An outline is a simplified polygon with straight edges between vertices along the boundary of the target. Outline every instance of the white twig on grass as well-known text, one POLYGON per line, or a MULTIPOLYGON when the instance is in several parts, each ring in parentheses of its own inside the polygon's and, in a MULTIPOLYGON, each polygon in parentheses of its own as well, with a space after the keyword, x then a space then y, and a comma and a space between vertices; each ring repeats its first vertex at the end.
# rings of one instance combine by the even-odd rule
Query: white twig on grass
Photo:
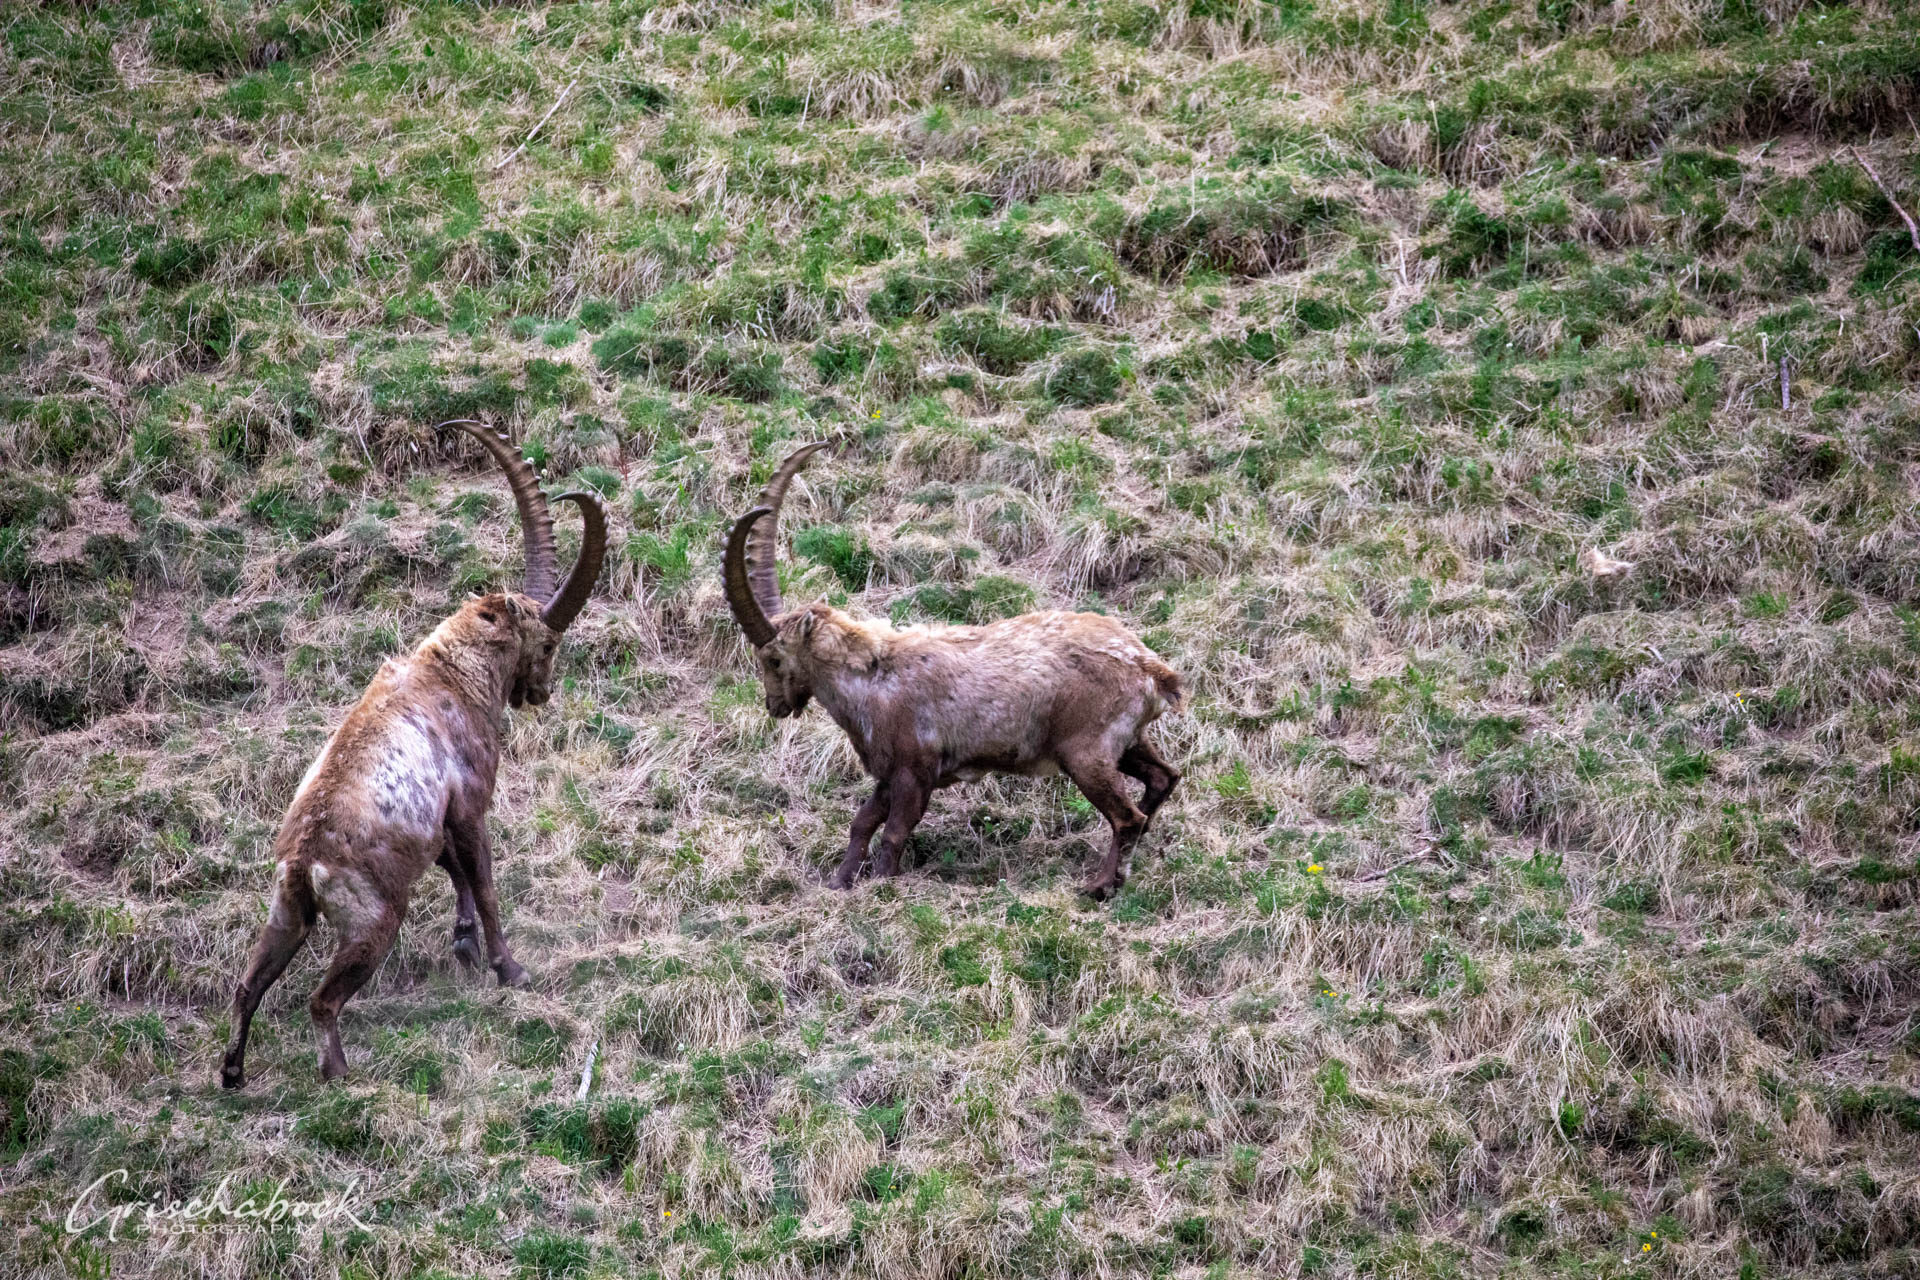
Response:
POLYGON ((584 1101, 590 1089, 593 1071, 597 1058, 599 1043, 597 1039, 590 1045, 575 1094, 576 1101, 584 1101))
POLYGON ((495 166, 494 172, 498 172, 517 158, 538 135, 544 126, 566 100, 578 83, 577 78, 564 89, 522 142, 506 157, 495 166))
POLYGON ((1856 159, 1876 185, 1905 224, 1909 232, 1911 242, 1916 253, 1920 253, 1920 225, 1900 204, 1890 189, 1857 146, 1851 148, 1856 159))

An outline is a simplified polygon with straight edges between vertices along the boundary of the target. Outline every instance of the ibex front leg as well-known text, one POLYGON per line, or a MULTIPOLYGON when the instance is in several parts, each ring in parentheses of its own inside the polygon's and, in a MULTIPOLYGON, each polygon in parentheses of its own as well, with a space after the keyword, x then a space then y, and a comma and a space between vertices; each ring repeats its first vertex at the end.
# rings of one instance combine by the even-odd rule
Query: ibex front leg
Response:
POLYGON ((856 814, 851 829, 848 848, 842 862, 830 880, 831 887, 841 889, 850 888, 868 852, 873 835, 889 812, 890 801, 888 784, 882 781, 856 814))
POLYGON ((913 830, 924 815, 932 789, 931 783, 906 768, 894 774, 888 789, 891 802, 884 831, 881 836, 875 863, 876 876, 890 877, 898 873, 901 858, 913 830))
POLYGON ((448 847, 470 887, 487 948, 488 960, 502 986, 521 986, 528 981, 528 974, 511 955, 500 921, 492 871, 490 844, 485 822, 485 810, 482 806, 476 813, 450 811, 447 820, 448 847))
POLYGON ((437 862, 447 873, 457 898, 456 917, 452 935, 452 953, 465 969, 478 969, 480 962, 480 952, 478 943, 477 909, 473 890, 459 861, 453 854, 450 845, 444 846, 437 862))

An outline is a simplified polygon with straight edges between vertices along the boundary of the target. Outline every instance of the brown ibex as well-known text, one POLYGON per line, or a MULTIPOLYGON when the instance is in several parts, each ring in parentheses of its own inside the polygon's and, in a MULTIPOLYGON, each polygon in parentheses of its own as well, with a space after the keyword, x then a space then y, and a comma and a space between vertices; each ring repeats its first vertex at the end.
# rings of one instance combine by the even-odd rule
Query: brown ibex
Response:
POLYGON ((768 712, 775 718, 799 715, 815 697, 849 738, 877 788, 854 817, 849 847, 831 882, 849 888, 884 820, 876 871, 891 876, 933 790, 959 780, 973 781, 990 772, 1043 776, 1065 772, 1112 827, 1112 842, 1100 869, 1083 891, 1100 900, 1125 883, 1132 849, 1180 777, 1143 735, 1153 721, 1186 700, 1182 679, 1118 622, 1093 613, 1036 612, 982 626, 919 626, 897 630, 885 622, 859 620, 823 603, 783 611, 775 566, 778 513, 792 477, 825 442, 805 446, 784 460, 752 508, 733 526, 726 549, 724 579, 728 604, 759 659, 768 712), (1146 788, 1138 806, 1126 795, 1121 775, 1139 780, 1146 788))
POLYGON ((599 499, 585 492, 561 495, 579 507, 584 521, 583 549, 564 583, 558 586, 552 518, 531 468, 505 440, 476 422, 452 422, 474 436, 503 468, 516 501, 526 552, 524 590, 475 597, 437 627, 409 657, 389 659, 306 772, 277 835, 270 912, 232 999, 232 1035, 221 1070, 223 1086, 241 1086, 250 1022, 262 998, 300 948, 318 915, 325 915, 338 936, 336 951, 308 1006, 319 1036, 322 1077, 333 1080, 347 1070, 337 1022, 342 1005, 375 973, 397 936, 415 882, 435 862, 447 871, 457 895, 453 950, 464 966, 477 967, 475 916, 484 933, 489 962, 503 987, 525 983, 526 973, 511 955, 499 921, 486 819, 495 785, 503 708, 546 703, 557 640, 586 602, 605 556, 607 523, 599 499))

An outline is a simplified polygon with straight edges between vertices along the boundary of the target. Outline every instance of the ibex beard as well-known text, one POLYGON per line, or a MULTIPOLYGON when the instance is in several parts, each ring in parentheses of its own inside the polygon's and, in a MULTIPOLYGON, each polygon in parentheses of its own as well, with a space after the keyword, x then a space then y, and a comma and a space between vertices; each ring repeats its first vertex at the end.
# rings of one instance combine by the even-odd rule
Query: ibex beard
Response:
POLYGON ((877 787, 854 819, 847 851, 831 882, 839 888, 850 886, 883 822, 876 871, 895 875, 902 852, 934 789, 994 772, 1031 775, 1066 773, 1108 822, 1113 836, 1106 857, 1084 892, 1100 900, 1126 883, 1133 849, 1181 777, 1144 735, 1161 714, 1185 705, 1183 680, 1122 625, 1097 613, 1039 612, 979 627, 933 626, 902 629, 857 619, 822 603, 783 612, 774 565, 777 512, 793 475, 821 444, 799 449, 780 466, 754 509, 735 524, 726 553, 726 591, 731 610, 757 653, 770 716, 795 716, 816 699, 844 731, 877 787), (1121 779, 1134 778, 1145 788, 1136 805, 1121 779))
POLYGON ((407 657, 389 660, 326 744, 300 784, 274 844, 275 867, 268 915, 234 995, 232 1036, 223 1063, 222 1084, 240 1087, 251 1020, 266 990, 280 977, 321 915, 339 935, 335 953, 308 1007, 320 1039, 320 1073, 332 1080, 348 1070, 337 1024, 341 1008, 377 970, 397 937, 414 884, 435 862, 447 871, 457 897, 453 953, 467 967, 477 967, 476 926, 484 933, 488 961, 503 986, 526 982, 501 929, 486 820, 495 785, 504 707, 539 706, 549 701, 552 664, 560 635, 584 605, 605 553, 605 520, 597 500, 586 494, 562 495, 580 507, 587 526, 580 557, 564 585, 555 592, 551 519, 530 468, 499 438, 464 422, 504 467, 518 503, 528 552, 527 592, 490 594, 467 602, 407 657))

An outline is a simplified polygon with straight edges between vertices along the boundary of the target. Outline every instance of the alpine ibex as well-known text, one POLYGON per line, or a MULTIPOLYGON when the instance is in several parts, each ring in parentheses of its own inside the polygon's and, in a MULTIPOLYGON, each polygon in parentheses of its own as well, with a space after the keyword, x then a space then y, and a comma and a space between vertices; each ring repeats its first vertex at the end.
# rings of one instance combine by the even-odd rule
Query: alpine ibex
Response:
POLYGON ((934 789, 994 772, 1043 776, 1064 771, 1112 826, 1111 849, 1085 892, 1100 900, 1124 884, 1132 849, 1180 777, 1143 735, 1163 711, 1180 709, 1186 696, 1181 678, 1118 622, 1092 613, 1037 612, 983 626, 919 626, 898 630, 884 622, 859 620, 823 603, 783 612, 775 565, 778 513, 792 477, 825 442, 805 446, 784 460, 752 508, 732 528, 725 554, 724 588, 733 616, 756 651, 770 716, 798 716, 815 697, 847 735, 877 787, 854 817, 849 847, 831 882, 849 888, 881 823, 885 823, 876 868, 890 876, 934 789), (1122 774, 1145 784, 1138 806, 1125 793, 1122 774))
POLYGON ((503 468, 517 505, 526 553, 524 591, 493 593, 468 601, 407 657, 389 660, 325 746, 301 782, 273 846, 276 860, 270 911, 232 1001, 233 1028, 222 1071, 223 1086, 241 1086, 250 1022, 263 996, 302 945, 318 914, 324 914, 339 936, 336 951, 308 1006, 321 1040, 320 1073, 331 1080, 347 1070, 337 1024, 341 1007, 376 971, 397 936, 415 882, 435 862, 447 871, 458 897, 453 952, 466 967, 477 967, 476 910, 492 967, 503 987, 525 983, 526 972, 511 956, 498 916, 486 819, 495 784, 503 707, 547 703, 553 656, 560 635, 585 605, 605 556, 607 523, 599 499, 585 492, 561 495, 579 507, 584 521, 583 549, 567 578, 558 588, 552 518, 531 468, 506 441, 476 422, 452 422, 474 436, 503 468))

